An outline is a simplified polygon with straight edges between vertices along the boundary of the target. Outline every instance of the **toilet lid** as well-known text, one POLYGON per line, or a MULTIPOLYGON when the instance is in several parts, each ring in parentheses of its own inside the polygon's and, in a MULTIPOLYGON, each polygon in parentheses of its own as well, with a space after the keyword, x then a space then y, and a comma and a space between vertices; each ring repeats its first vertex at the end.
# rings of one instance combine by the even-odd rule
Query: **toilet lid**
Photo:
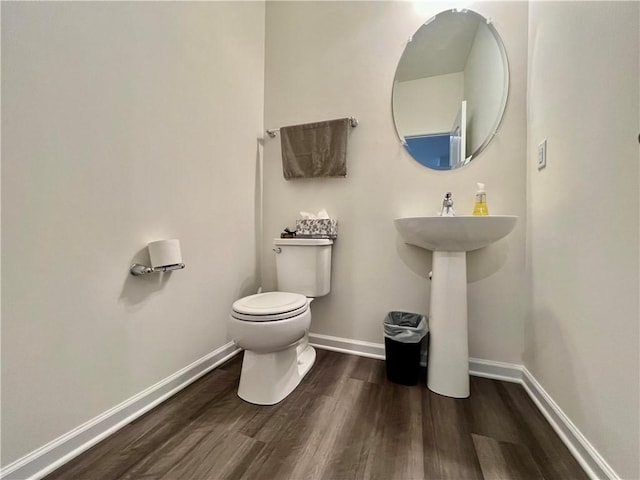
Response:
POLYGON ((268 321, 279 320, 293 317, 305 312, 308 307, 308 299, 304 295, 286 292, 269 292, 248 296, 240 299, 233 303, 232 310, 232 316, 238 319, 250 321, 268 321))

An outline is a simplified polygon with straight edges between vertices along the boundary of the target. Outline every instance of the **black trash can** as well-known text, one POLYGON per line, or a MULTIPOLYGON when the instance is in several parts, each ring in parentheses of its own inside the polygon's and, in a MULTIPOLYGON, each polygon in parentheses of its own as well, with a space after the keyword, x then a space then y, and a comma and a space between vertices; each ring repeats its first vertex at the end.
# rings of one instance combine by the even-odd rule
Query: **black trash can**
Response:
POLYGON ((383 324, 385 340, 386 373, 389 380, 395 383, 406 385, 415 385, 419 382, 420 372, 421 343, 428 330, 427 322, 425 316, 419 314, 397 311, 392 311, 386 317, 383 324))

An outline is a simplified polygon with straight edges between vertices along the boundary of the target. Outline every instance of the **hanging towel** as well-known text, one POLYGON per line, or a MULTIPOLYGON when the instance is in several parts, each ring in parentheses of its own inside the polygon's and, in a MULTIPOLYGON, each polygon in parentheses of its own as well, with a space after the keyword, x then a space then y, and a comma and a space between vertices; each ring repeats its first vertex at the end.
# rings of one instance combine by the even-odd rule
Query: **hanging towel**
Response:
POLYGON ((347 141, 349 125, 349 118, 284 127, 280 129, 283 170, 284 179, 319 177, 346 177, 346 163, 347 141))

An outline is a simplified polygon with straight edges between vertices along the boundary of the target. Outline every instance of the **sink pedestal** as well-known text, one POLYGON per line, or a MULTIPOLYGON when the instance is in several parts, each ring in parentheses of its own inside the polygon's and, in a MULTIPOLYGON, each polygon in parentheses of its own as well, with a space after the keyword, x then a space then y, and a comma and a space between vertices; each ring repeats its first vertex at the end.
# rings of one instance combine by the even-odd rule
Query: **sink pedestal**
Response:
POLYGON ((436 216, 432 217, 411 217, 395 218, 394 223, 405 243, 433 251, 430 309, 430 337, 428 357, 428 376, 427 385, 430 390, 439 394, 456 398, 465 398, 469 396, 467 298, 466 263, 466 252, 483 248, 499 240, 509 234, 516 225, 517 216, 463 216, 449 217, 436 216))
POLYGON ((467 296, 466 265, 466 252, 433 251, 429 322, 429 332, 430 336, 427 367, 428 368, 427 385, 431 391, 448 397, 465 398, 469 396, 468 349, 467 296))

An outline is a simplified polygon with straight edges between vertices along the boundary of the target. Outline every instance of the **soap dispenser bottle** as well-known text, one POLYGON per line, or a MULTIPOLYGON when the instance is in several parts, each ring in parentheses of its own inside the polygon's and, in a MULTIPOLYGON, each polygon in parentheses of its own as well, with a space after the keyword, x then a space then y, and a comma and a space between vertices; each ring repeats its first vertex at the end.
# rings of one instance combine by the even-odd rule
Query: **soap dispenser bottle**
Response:
POLYGON ((485 216, 489 215, 486 199, 486 195, 485 186, 483 183, 477 183, 478 189, 476 193, 475 203, 473 213, 474 216, 485 216))

